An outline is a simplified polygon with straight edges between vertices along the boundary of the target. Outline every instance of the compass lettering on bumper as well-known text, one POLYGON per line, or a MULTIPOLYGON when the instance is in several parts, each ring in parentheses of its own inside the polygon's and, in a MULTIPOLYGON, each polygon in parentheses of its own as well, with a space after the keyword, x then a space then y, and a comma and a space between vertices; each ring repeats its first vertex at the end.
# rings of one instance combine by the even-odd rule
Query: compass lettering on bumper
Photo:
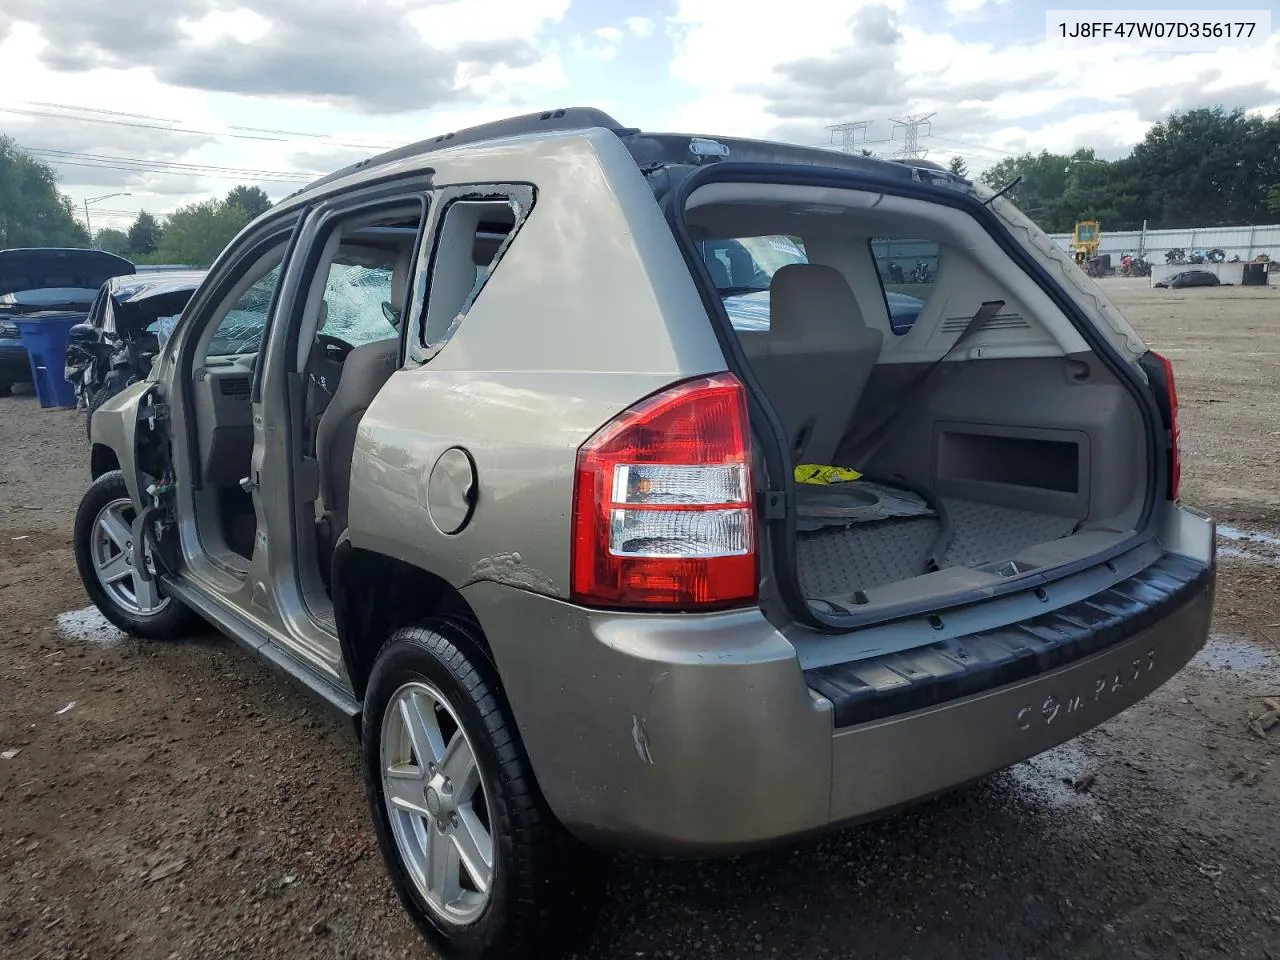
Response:
POLYGON ((1016 713, 1016 721, 1019 729, 1028 730, 1035 726, 1050 726, 1062 717, 1071 716, 1089 708, 1093 704, 1102 703, 1123 692, 1126 687, 1137 682, 1154 671, 1154 651, 1150 650, 1143 656, 1134 657, 1130 662, 1118 664, 1095 676, 1089 691, 1061 695, 1051 692, 1038 702, 1023 705, 1016 713))

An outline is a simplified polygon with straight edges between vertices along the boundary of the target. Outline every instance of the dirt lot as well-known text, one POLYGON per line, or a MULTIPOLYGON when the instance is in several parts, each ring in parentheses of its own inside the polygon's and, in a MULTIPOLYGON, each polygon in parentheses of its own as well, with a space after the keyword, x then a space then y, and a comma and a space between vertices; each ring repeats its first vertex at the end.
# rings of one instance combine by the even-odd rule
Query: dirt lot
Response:
MULTIPOLYGON (((623 861, 614 869, 607 911, 586 956, 603 960, 640 957, 1083 958, 1280 957, 1280 726, 1261 738, 1246 726, 1266 696, 1280 696, 1280 542, 1265 538, 1280 527, 1280 289, 1154 291, 1138 280, 1106 284, 1152 344, 1175 360, 1181 389, 1186 499, 1226 523, 1214 640, 1196 662, 1152 698, 1085 737, 972 789, 876 824, 741 860, 689 865, 623 861)), ((81 414, 41 411, 27 395, 0 403, 0 956, 17 958, 429 957, 396 903, 369 836, 355 740, 348 730, 222 638, 212 636, 179 645, 147 645, 58 616, 85 608, 69 545, 72 512, 87 475, 81 414)))

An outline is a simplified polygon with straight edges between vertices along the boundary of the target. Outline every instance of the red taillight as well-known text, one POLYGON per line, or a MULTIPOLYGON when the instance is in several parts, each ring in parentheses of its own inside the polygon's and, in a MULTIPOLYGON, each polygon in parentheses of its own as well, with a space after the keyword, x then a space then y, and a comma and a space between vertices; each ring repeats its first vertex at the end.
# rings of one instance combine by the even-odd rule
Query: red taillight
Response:
POLYGON ((1168 395, 1170 441, 1169 500, 1177 500, 1180 488, 1180 435, 1177 392, 1172 364, 1168 359, 1159 354, 1153 354, 1162 366, 1168 395))
POLYGON ((756 601, 758 580, 751 444, 745 389, 733 374, 723 373, 680 383, 626 410, 587 441, 578 451, 572 524, 572 598, 585 605, 646 609, 703 610, 745 605, 756 601))

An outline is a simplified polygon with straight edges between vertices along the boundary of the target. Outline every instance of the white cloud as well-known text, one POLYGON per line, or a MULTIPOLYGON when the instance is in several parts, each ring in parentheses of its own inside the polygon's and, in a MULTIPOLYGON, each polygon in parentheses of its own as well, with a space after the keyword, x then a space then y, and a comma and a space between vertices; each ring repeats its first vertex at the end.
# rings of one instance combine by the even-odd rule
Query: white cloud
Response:
MULTIPOLYGON (((931 131, 947 141, 920 140, 937 157, 963 151, 962 140, 991 163, 1001 155, 981 147, 982 143, 1007 150, 1071 149, 1089 145, 1121 153, 1143 136, 1151 124, 1174 110, 1216 105, 1262 108, 1280 105, 1280 35, 1255 48, 1165 56, 1134 50, 1090 58, 1086 75, 1078 57, 1067 57, 1042 39, 1013 43, 960 41, 938 23, 914 24, 902 2, 791 0, 786 18, 768 17, 776 3, 747 0, 731 5, 714 0, 677 0, 675 12, 666 22, 675 48, 671 72, 698 91, 693 100, 671 107, 667 116, 674 129, 754 136, 776 136, 814 144, 828 142, 827 125, 850 120, 871 120, 868 140, 888 139, 893 115, 936 112, 931 131), (769 21, 769 30, 757 29, 762 16, 769 21)), ((979 0, 951 0, 952 12, 972 12, 987 5, 979 0)), ((881 153, 893 153, 896 143, 868 144, 881 153)))
POLYGON ((614 28, 605 27, 594 31, 591 35, 573 34, 568 41, 569 52, 575 57, 582 60, 607 61, 614 59, 617 52, 617 40, 621 40, 621 33, 614 28), (616 33, 618 39, 610 39, 616 33))
POLYGON ((244 8, 237 8, 233 10, 211 10, 198 19, 178 19, 178 26, 193 44, 206 45, 227 37, 243 44, 252 44, 263 38, 271 26, 271 21, 257 12, 244 8))
MULTIPOLYGON (((921 24, 905 0, 790 0, 782 17, 776 0, 671 0, 671 16, 621 16, 613 24, 573 34, 563 24, 571 0, 383 0, 361 18, 342 0, 115 0, 108 11, 96 0, 6 0, 0 20, 0 58, 8 78, 0 94, 0 130, 28 146, 52 149, 65 190, 75 199, 127 189, 133 196, 101 204, 105 210, 143 207, 162 213, 178 204, 222 194, 249 173, 222 176, 167 164, 196 164, 311 176, 393 145, 566 102, 592 103, 619 114, 632 109, 630 81, 603 88, 599 63, 613 59, 627 42, 663 31, 673 48, 672 62, 654 68, 677 79, 682 99, 647 106, 646 125, 706 134, 776 136, 808 143, 828 143, 827 123, 871 119, 870 140, 888 138, 890 116, 937 110, 926 145, 935 159, 963 153, 973 172, 1010 152, 1092 146, 1116 156, 1171 110, 1214 104, 1263 108, 1280 104, 1280 37, 1254 49, 1169 56, 1126 50, 1104 56, 1066 56, 1043 40, 964 42, 950 34, 947 17, 921 24), (321 133, 318 137, 252 133, 246 127, 321 133), (90 107, 118 114, 73 112, 32 102, 90 107), (85 159, 84 155, 142 159, 142 165, 85 159), (172 132, 174 126, 216 135, 172 132), (375 43, 373 34, 403 42, 375 43)), ((953 18, 1008 9, 1006 0, 944 0, 953 18)), ((274 198, 300 184, 263 183, 274 198)), ((884 155, 897 145, 870 145, 884 155)))
MULTIPOLYGON (((0 93, 0 133, 11 135, 23 146, 62 151, 42 154, 59 175, 62 188, 78 204, 83 197, 127 190, 132 196, 101 204, 104 210, 165 212, 180 204, 221 195, 238 182, 257 183, 256 170, 296 175, 293 183, 265 177, 261 185, 277 200, 318 174, 395 145, 542 107, 570 83, 556 42, 546 34, 565 13, 569 0, 397 0, 381 16, 396 18, 413 43, 415 9, 431 13, 428 33, 437 50, 446 45, 457 62, 445 80, 466 94, 429 110, 432 104, 409 98, 410 110, 371 117, 336 107, 324 97, 301 94, 272 97, 211 92, 161 81, 151 56, 119 55, 138 33, 117 18, 138 14, 146 6, 139 0, 125 0, 107 16, 94 0, 64 0, 86 9, 62 12, 63 27, 40 0, 17 0, 0 21, 0 57, 9 79, 0 93), (252 132, 248 127, 317 132, 315 137, 252 132), (211 131, 215 136, 178 133, 172 128, 211 131), (49 104, 71 105, 86 109, 66 110, 49 104)), ((230 45, 245 52, 275 42, 282 8, 262 0, 246 0, 213 9, 213 0, 174 0, 166 15, 151 9, 148 28, 160 42, 183 45, 206 58, 230 45)), ((352 79, 353 64, 334 63, 327 76, 335 92, 352 79)), ((331 0, 315 5, 332 14, 338 5, 331 0)), ((268 69, 274 61, 263 52, 255 58, 268 69)))
POLYGON ((946 10, 954 17, 960 17, 974 13, 986 7, 999 5, 1008 2, 1008 0, 946 0, 946 10))
POLYGON ((637 37, 643 38, 652 34, 655 26, 653 20, 647 17, 633 16, 625 19, 624 24, 627 30, 637 37))
POLYGON ((427 42, 446 49, 469 41, 535 37, 550 25, 560 23, 568 10, 571 0, 447 0, 443 2, 418 3, 405 16, 427 42))

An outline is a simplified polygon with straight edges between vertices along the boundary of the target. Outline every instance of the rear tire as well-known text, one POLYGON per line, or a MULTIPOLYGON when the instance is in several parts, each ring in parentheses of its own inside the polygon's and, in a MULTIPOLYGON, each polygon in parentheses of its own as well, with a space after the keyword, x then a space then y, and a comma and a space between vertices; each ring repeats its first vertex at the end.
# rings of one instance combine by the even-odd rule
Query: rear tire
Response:
POLYGON ((399 897, 422 934, 447 956, 511 960, 554 957, 588 927, 599 901, 602 860, 570 837, 553 816, 538 788, 516 728, 493 671, 478 643, 457 625, 439 623, 396 630, 377 657, 366 692, 362 722, 366 788, 382 856, 399 897))
POLYGON ((10 397, 12 394, 12 390, 13 384, 10 382, 0 381, 0 398, 10 397))
POLYGON ((98 478, 83 496, 75 518, 73 541, 78 572, 86 593, 105 618, 124 632, 149 640, 175 640, 191 635, 200 629, 201 622, 197 615, 174 598, 165 596, 162 588, 154 576, 150 583, 132 573, 131 561, 133 505, 121 471, 111 471, 98 478))

